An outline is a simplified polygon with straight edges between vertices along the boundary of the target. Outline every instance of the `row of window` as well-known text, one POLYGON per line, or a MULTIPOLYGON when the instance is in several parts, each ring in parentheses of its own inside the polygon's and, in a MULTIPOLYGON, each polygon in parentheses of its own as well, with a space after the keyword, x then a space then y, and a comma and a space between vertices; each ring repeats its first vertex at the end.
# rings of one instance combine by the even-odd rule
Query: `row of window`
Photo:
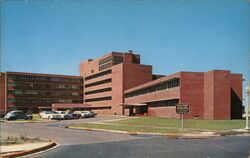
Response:
POLYGON ((148 103, 148 106, 153 107, 164 107, 173 106, 177 106, 175 105, 179 103, 179 99, 170 99, 172 100, 159 101, 148 103))
POLYGON ((85 78, 86 81, 89 80, 100 77, 106 75, 113 73, 112 72, 111 68, 110 70, 105 71, 92 75, 85 78))
POLYGON ((100 66, 99 67, 99 71, 100 71, 110 68, 112 66, 112 62, 110 62, 105 64, 104 64, 100 66))
POLYGON ((15 87, 17 89, 59 89, 76 90, 82 90, 83 88, 83 86, 77 85, 73 85, 57 84, 49 84, 33 83, 23 83, 9 82, 8 85, 8 87, 15 87))
POLYGON ((106 96, 108 97, 104 97, 96 98, 86 99, 85 102, 95 102, 99 101, 112 100, 112 97, 110 96, 106 96))
POLYGON ((119 62, 123 62, 123 56, 111 55, 113 56, 109 56, 99 61, 99 65, 102 65, 111 61, 119 62))
POLYGON ((103 84, 112 82, 112 79, 106 79, 104 80, 98 81, 93 83, 87 84, 86 83, 85 88, 90 87, 91 87, 103 84))
POLYGON ((112 91, 112 89, 110 86, 109 88, 105 88, 91 91, 85 92, 85 95, 95 94, 100 93, 111 91, 112 91))
POLYGON ((49 104, 56 103, 83 103, 83 101, 82 100, 66 99, 62 99, 46 98, 33 98, 35 99, 31 98, 33 99, 29 98, 8 98, 8 103, 17 103, 15 104, 22 103, 29 103, 36 104, 45 103, 49 104))
POLYGON ((32 96, 47 97, 45 96, 50 97, 70 97, 79 96, 83 96, 83 94, 78 92, 58 92, 42 91, 32 91, 16 90, 10 90, 9 89, 8 94, 18 96, 32 96))
POLYGON ((112 56, 109 56, 103 59, 99 60, 99 65, 101 65, 109 62, 112 61, 112 56))
POLYGON ((21 81, 36 81, 49 82, 53 82, 70 83, 82 83, 83 81, 83 79, 75 78, 69 78, 59 77, 55 77, 39 76, 23 75, 19 75, 9 74, 8 76, 8 80, 21 81))
POLYGON ((174 79, 176 80, 173 80, 162 83, 159 84, 151 87, 145 88, 141 90, 136 91, 125 94, 125 98, 135 97, 136 96, 143 95, 149 93, 151 93, 163 90, 170 89, 174 88, 179 87, 179 79, 174 79))

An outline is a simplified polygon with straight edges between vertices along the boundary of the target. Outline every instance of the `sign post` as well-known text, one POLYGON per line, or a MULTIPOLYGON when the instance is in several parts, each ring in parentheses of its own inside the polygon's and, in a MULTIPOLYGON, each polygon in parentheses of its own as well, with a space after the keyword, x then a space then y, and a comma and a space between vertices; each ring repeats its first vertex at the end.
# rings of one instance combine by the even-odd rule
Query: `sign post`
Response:
POLYGON ((176 107, 176 113, 181 115, 181 129, 183 130, 184 129, 184 125, 182 124, 184 124, 183 120, 183 116, 184 114, 188 114, 189 110, 189 105, 185 104, 177 104, 176 107))

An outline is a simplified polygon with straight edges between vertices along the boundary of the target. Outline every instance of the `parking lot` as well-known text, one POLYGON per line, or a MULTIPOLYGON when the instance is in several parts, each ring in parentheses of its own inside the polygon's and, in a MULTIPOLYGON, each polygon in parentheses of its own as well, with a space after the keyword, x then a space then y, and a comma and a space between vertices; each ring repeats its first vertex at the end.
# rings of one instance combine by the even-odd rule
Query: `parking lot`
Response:
POLYGON ((61 145, 72 144, 80 144, 95 143, 104 142, 117 141, 124 140, 137 139, 137 138, 133 136, 115 133, 103 132, 87 131, 79 130, 75 130, 64 128, 64 126, 71 124, 76 124, 86 122, 97 122, 107 120, 111 120, 124 118, 126 117, 108 116, 98 116, 94 118, 88 118, 72 120, 67 120, 55 121, 40 123, 10 123, 12 122, 5 123, 1 123, 1 138, 5 138, 9 136, 16 136, 25 135, 25 134, 29 137, 37 137, 45 139, 51 139, 61 145))
POLYGON ((70 124, 75 124, 87 122, 97 122, 120 119, 126 119, 126 116, 98 116, 94 118, 89 118, 70 120, 55 121, 39 123, 21 123, 7 122, 1 123, 1 139, 11 136, 18 136, 26 134, 29 137, 38 137, 44 139, 53 139, 58 145, 57 147, 51 150, 24 157, 37 158, 35 157, 50 158, 57 158, 66 157, 70 158, 95 157, 138 157, 203 157, 207 158, 208 157, 212 158, 247 157, 250 153, 250 137, 245 137, 241 136, 235 137, 220 137, 205 139, 167 139, 167 137, 143 135, 132 135, 116 133, 91 131, 70 129, 64 128, 66 126, 70 124))

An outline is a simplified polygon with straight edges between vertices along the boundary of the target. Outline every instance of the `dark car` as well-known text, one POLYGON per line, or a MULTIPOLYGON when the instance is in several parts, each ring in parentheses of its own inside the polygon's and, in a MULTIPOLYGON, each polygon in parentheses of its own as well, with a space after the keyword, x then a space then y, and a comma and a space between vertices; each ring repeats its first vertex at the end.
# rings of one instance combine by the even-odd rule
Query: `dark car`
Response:
POLYGON ((15 110, 10 112, 9 112, 5 115, 4 119, 5 118, 8 120, 25 119, 23 120, 32 120, 33 118, 31 114, 25 114, 23 111, 19 110, 15 110))
POLYGON ((81 114, 78 114, 70 112, 69 113, 68 112, 66 116, 65 114, 65 119, 79 119, 81 116, 81 114))

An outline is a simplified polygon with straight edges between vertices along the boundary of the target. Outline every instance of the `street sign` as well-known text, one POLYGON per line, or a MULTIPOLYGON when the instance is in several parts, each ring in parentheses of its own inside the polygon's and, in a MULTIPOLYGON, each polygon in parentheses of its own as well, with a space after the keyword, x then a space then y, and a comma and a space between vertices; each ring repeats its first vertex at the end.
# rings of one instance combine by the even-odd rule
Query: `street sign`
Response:
POLYGON ((176 107, 176 113, 179 114, 187 114, 189 111, 189 105, 185 104, 177 104, 176 107))
POLYGON ((189 111, 189 105, 185 104, 177 104, 176 107, 176 113, 181 115, 181 127, 182 131, 184 128, 184 124, 183 115, 188 113, 189 111))

